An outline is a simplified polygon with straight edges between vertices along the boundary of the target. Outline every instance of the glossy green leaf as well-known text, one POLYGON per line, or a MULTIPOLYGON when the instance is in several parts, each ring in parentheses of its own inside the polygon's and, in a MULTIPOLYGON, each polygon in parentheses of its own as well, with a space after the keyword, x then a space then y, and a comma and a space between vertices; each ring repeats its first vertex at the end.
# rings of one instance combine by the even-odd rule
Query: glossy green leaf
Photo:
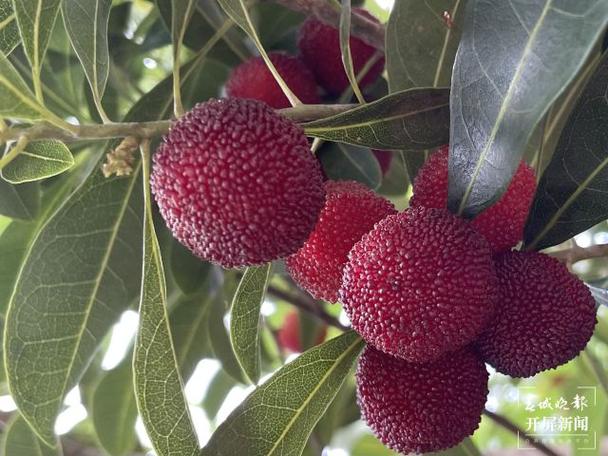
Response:
POLYGON ((270 275, 271 263, 261 266, 247 268, 240 282, 232 302, 230 335, 234 352, 243 370, 252 383, 258 383, 260 376, 260 343, 261 309, 270 275))
POLYGON ((58 175, 71 168, 74 164, 74 159, 70 151, 64 143, 54 140, 43 140, 29 143, 24 151, 22 152, 2 170, 2 177, 9 182, 16 184, 35 181, 58 175))
POLYGON ((445 89, 435 89, 423 88, 394 93, 376 101, 327 118, 303 124, 305 134, 326 140, 379 149, 389 149, 393 150, 410 149, 420 150, 438 146, 447 143, 449 128, 449 91, 445 89))
POLYGON ((83 68, 91 89, 96 104, 100 106, 103 95, 105 91, 110 69, 110 60, 108 44, 108 25, 112 3, 112 0, 63 0, 62 7, 62 12, 65 28, 73 48, 83 68))
MULTIPOLYGON (((390 93, 417 87, 446 87, 450 85, 451 73, 461 33, 466 0, 438 0, 431 2, 422 2, 418 0, 397 0, 391 12, 386 33, 386 64, 390 93)), ((431 151, 425 151, 425 155, 405 150, 403 156, 411 182, 431 151)))
POLYGON ((171 333, 167 309, 166 285, 162 260, 153 222, 151 197, 149 183, 149 155, 144 160, 144 186, 145 206, 144 229, 144 249, 142 283, 139 312, 140 322, 133 358, 133 372, 137 407, 157 455, 166 456, 178 454, 186 456, 198 454, 198 443, 183 390, 183 386, 171 333))
POLYGON ((505 2, 501 0, 469 0, 466 9, 462 36, 453 71, 450 109, 451 113, 448 208, 470 219, 498 200, 510 182, 536 126, 550 107, 580 70, 608 22, 608 3, 604 0, 541 0, 533 2, 505 2))
POLYGON ((40 210, 40 186, 36 183, 25 184, 16 186, 9 183, 0 178, 0 214, 10 218, 24 220, 31 220, 37 217, 40 210))
POLYGON ((387 26, 386 65, 391 93, 416 87, 449 87, 451 78, 451 73, 462 29, 463 13, 467 0, 436 0, 432 2, 422 2, 418 0, 396 0, 387 26), (445 12, 450 16, 447 20, 445 12))
POLYGON ((2 449, 2 454, 6 456, 60 456, 63 454, 60 446, 56 441, 54 447, 49 447, 41 440, 37 436, 28 425, 23 418, 16 414, 10 421, 3 430, 2 449))
POLYGON ((46 113, 44 108, 36 101, 34 95, 13 66, 4 55, 0 53, 0 117, 5 118, 12 118, 24 120, 40 120, 44 118, 46 113))
POLYGON ((20 41, 19 31, 12 3, 12 0, 0 0, 0 54, 9 55, 18 44, 20 41))
POLYGON ((341 143, 327 143, 319 153, 319 158, 323 166, 323 169, 329 179, 336 180, 354 180, 362 183, 372 189, 378 189, 382 182, 382 171, 376 158, 370 149, 353 146, 341 143))
POLYGON ((137 439, 135 431, 135 424, 137 416, 137 410, 133 387, 131 359, 127 358, 116 368, 106 373, 94 390, 92 402, 92 419, 97 438, 105 451, 111 456, 125 456, 130 454, 136 445, 137 439))
POLYGON ((210 351, 208 329, 208 324, 210 305, 215 295, 211 290, 208 294, 204 294, 185 297, 179 300, 170 315, 171 332, 173 336, 173 341, 182 378, 186 381, 191 377, 199 361, 209 356, 210 351))
POLYGON ((605 55, 601 64, 589 81, 570 116, 559 140, 552 159, 542 176, 525 230, 525 245, 529 248, 542 249, 562 242, 608 218, 608 123, 608 54, 605 55))
POLYGON ((292 362, 284 366, 240 404, 213 435, 209 443, 202 451, 202 456, 224 456, 238 454, 245 456, 263 455, 272 456, 301 454, 312 430, 334 398, 351 369, 364 344, 357 334, 351 331, 305 353, 292 362))
POLYGON ((61 0, 13 0, 13 5, 17 21, 25 52, 32 67, 34 75, 39 75, 43 60, 47 50, 51 36, 60 8, 61 0))

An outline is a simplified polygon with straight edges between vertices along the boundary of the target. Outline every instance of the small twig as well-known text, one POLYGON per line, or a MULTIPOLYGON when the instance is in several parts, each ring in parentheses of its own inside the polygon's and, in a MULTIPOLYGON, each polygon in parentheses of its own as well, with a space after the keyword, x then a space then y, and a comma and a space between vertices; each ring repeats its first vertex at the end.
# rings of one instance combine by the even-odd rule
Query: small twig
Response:
POLYGON ((485 409, 482 413, 500 426, 521 438, 527 442, 532 446, 544 454, 550 456, 560 456, 559 454, 552 450, 541 442, 530 436, 522 429, 509 420, 508 418, 485 409))
POLYGON ((608 257, 608 244, 600 244, 587 247, 581 247, 575 244, 573 244, 571 248, 565 249, 550 253, 550 255, 556 258, 560 261, 570 266, 580 261, 595 258, 608 257))
MULTIPOLYGON (((29 128, 17 127, 8 127, 5 132, 0 132, 0 142, 14 141, 25 135, 31 140, 55 139, 67 142, 86 140, 104 140, 132 136, 140 138, 154 138, 167 133, 173 122, 169 120, 134 123, 116 123, 73 126, 73 133, 49 124, 37 124, 29 128)), ((337 105, 301 105, 297 107, 278 110, 279 113, 295 122, 303 122, 322 118, 347 111, 357 105, 347 104, 339 104, 337 105)))
POLYGON ((318 304, 315 300, 311 298, 309 299, 302 295, 297 295, 280 289, 273 286, 268 286, 268 293, 279 299, 286 301, 295 306, 309 313, 329 325, 344 331, 351 329, 344 325, 336 318, 326 313, 318 304))
MULTIPOLYGON (((292 10, 306 14, 315 16, 320 20, 328 24, 338 28, 340 23, 340 3, 332 2, 325 0, 273 0, 276 2, 292 10)), ((377 23, 358 14, 352 15, 351 34, 357 37, 380 50, 384 50, 385 40, 385 28, 383 24, 377 23)))

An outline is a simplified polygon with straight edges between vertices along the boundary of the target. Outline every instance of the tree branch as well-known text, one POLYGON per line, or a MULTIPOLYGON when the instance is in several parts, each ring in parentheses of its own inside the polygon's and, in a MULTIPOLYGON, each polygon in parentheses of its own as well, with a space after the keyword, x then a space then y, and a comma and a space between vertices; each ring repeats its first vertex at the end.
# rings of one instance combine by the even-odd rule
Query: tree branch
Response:
POLYGON ((508 419, 508 418, 485 409, 482 413, 500 426, 528 442, 532 446, 544 454, 550 456, 560 456, 560 455, 528 434, 508 419))
POLYGON ((551 253, 549 254, 560 261, 569 265, 571 265, 577 262, 593 258, 608 257, 608 244, 599 244, 584 248, 574 244, 571 248, 565 249, 551 253))
POLYGON ((309 313, 325 323, 329 325, 344 331, 351 329, 344 325, 336 318, 326 313, 322 307, 318 305, 318 302, 311 297, 310 298, 301 294, 295 294, 280 289, 273 286, 268 286, 268 293, 274 296, 274 297, 285 301, 304 311, 309 313))
MULTIPOLYGON (((30 127, 12 126, 0 132, 0 144, 26 137, 30 141, 45 139, 55 139, 67 142, 87 140, 105 140, 133 136, 141 139, 161 136, 168 132, 173 121, 169 120, 135 123, 115 123, 74 126, 74 131, 70 132, 46 123, 37 124, 30 127)), ((347 111, 357 105, 347 104, 338 104, 334 105, 301 105, 297 107, 278 110, 280 114, 297 123, 327 117, 347 111)))
MULTIPOLYGON (((272 0, 292 10, 309 15, 313 15, 323 22, 338 28, 340 21, 340 4, 334 1, 324 0, 272 0)), ((370 20, 357 14, 353 14, 351 22, 351 33, 379 50, 384 50, 385 42, 385 29, 384 25, 370 20)))

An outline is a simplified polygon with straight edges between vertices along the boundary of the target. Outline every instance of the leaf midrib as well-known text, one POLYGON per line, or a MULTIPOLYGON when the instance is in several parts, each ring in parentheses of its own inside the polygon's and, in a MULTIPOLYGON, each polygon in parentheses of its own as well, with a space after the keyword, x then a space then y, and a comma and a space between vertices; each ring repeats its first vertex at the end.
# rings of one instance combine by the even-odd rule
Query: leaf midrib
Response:
POLYGON ((295 422, 301 415, 312 399, 317 393, 330 375, 335 371, 345 357, 351 353, 356 347, 362 343, 361 338, 356 338, 344 351, 336 360, 332 366, 322 377, 302 405, 296 412, 293 417, 289 420, 288 424, 278 438, 273 446, 268 453, 269 456, 272 455, 287 434, 291 429, 295 422))

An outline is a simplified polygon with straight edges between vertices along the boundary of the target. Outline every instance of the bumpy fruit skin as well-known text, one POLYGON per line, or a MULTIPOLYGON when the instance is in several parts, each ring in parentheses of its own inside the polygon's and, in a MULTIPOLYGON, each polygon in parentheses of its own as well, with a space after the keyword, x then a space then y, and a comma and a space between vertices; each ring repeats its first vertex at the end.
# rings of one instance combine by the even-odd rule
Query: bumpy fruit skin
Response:
POLYGON ((496 279, 489 245, 467 222, 442 209, 417 208, 387 217, 379 223, 355 245, 349 254, 349 261, 344 270, 342 286, 339 295, 353 327, 366 341, 380 350, 411 362, 427 362, 432 361, 471 342, 484 328, 494 310, 496 287, 496 279))
POLYGON ((521 252, 513 251, 498 255, 495 260, 498 282, 498 303, 496 315, 488 329, 483 333, 476 344, 483 359, 500 372, 515 377, 528 377, 563 364, 577 356, 585 347, 592 335, 596 322, 596 315, 594 299, 585 284, 569 272, 566 267, 554 258, 535 252, 521 252))
MULTIPOLYGON (((339 30, 310 16, 301 26, 298 39, 298 46, 304 61, 313 72, 319 84, 331 95, 339 95, 350 85, 343 66, 339 41, 339 30)), ((355 75, 359 72, 378 50, 356 37, 350 37, 350 45, 355 75)), ((363 88, 374 82, 382 72, 384 68, 385 61, 382 56, 370 69, 360 82, 360 87, 363 88)), ((376 18, 365 10, 358 8, 353 8, 353 13, 363 16, 373 21, 378 22, 376 18)))
POLYGON ((154 156, 154 167, 151 186, 161 213, 173 235, 197 256, 228 268, 261 264, 290 255, 300 248, 314 227, 324 203, 323 177, 318 163, 311 153, 307 139, 300 128, 259 101, 230 98, 201 103, 175 123, 154 156))
POLYGON ((430 452, 449 448, 457 444, 476 430, 480 422, 488 392, 488 373, 482 361, 478 359, 470 349, 460 350, 429 364, 413 364, 385 354, 368 345, 359 360, 356 379, 358 403, 365 421, 381 442, 393 450, 403 454, 430 452))
MULTIPOLYGON (((302 352, 300 321, 299 313, 296 311, 291 311, 285 318, 283 325, 278 333, 278 341, 280 346, 287 351, 298 353, 302 352)), ((319 329, 315 342, 317 345, 321 343, 325 340, 327 333, 327 327, 324 326, 319 329)))
POLYGON ((326 202, 315 228, 302 248, 287 259, 286 263, 289 273, 298 284, 316 298, 336 303, 342 279, 342 274, 349 252, 357 241, 374 227, 374 224, 389 215, 397 212, 389 201, 373 192, 363 185, 353 181, 327 181, 325 184, 326 202))
MULTIPOLYGON (((501 252, 509 250, 517 244, 523 237, 523 230, 536 189, 536 179, 533 170, 522 160, 509 186, 498 202, 488 208, 472 221, 472 226, 488 240, 494 252, 501 252)), ((448 188, 448 146, 443 146, 435 152, 420 170, 415 180, 413 188, 413 196, 410 202, 410 206, 415 207, 421 206, 439 208, 445 208, 447 204, 448 188)))
MULTIPOLYGON (((254 99, 264 102, 276 109, 292 107, 290 103, 261 57, 254 57, 240 65, 233 70, 226 84, 226 89, 228 96, 241 98, 254 99)), ((299 58, 277 52, 269 53, 270 59, 286 83, 296 96, 305 104, 315 104, 320 102, 317 85, 313 74, 299 58)))

